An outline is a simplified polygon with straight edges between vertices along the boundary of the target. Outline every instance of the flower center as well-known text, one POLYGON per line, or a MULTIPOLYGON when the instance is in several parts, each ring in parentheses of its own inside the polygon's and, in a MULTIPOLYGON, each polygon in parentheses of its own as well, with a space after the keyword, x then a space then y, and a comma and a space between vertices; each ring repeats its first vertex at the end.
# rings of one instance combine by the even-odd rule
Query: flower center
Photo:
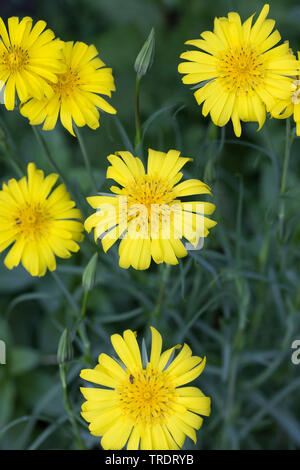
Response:
POLYGON ((148 209, 148 213, 151 214, 151 206, 154 204, 158 205, 169 204, 174 200, 174 196, 172 191, 172 187, 167 181, 147 175, 144 175, 132 184, 126 187, 124 193, 128 199, 128 205, 138 204, 142 204, 148 209))
POLYGON ((265 72, 265 67, 263 61, 262 56, 257 54, 250 46, 245 45, 240 47, 230 48, 223 52, 219 59, 217 67, 219 77, 228 92, 233 92, 237 93, 242 92, 251 92, 262 83, 265 72))
POLYGON ((27 203, 23 208, 19 209, 17 213, 14 217, 16 227, 19 235, 23 235, 27 238, 36 240, 40 238, 41 236, 46 235, 49 229, 49 225, 52 219, 51 215, 40 207, 41 204, 27 203))
POLYGON ((147 368, 137 372, 137 373, 128 377, 120 386, 117 390, 121 410, 123 414, 132 419, 135 424, 151 425, 164 422, 165 418, 172 413, 173 405, 176 398, 175 388, 171 382, 166 372, 161 372, 153 368, 149 363, 147 368))
POLYGON ((58 94, 62 97, 68 97, 72 95, 78 86, 79 84, 80 79, 77 72, 70 68, 64 73, 58 74, 58 79, 57 83, 53 84, 52 85, 54 92, 58 94))
POLYGON ((293 82, 292 86, 294 93, 293 91, 292 98, 292 103, 295 104, 299 104, 300 102, 300 80, 297 80, 293 82))
POLYGON ((15 46, 8 51, 5 51, 2 55, 2 63, 7 67, 11 74, 12 73, 18 72, 24 69, 25 67, 29 62, 29 56, 28 51, 27 51, 22 48, 18 46, 15 46))

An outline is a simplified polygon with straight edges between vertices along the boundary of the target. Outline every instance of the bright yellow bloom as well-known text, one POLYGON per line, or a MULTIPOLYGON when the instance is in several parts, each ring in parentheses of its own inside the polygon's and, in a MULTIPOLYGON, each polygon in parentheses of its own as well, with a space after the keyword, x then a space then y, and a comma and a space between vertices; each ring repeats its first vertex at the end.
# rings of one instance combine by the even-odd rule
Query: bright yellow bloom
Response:
POLYGON ((147 174, 141 160, 135 157, 129 152, 118 152, 114 155, 107 156, 111 164, 107 171, 107 177, 115 180, 121 187, 111 186, 111 191, 117 195, 87 197, 89 204, 98 211, 90 216, 85 223, 85 228, 89 233, 94 227, 95 241, 101 237, 103 248, 105 252, 116 242, 118 238, 122 238, 119 248, 119 265, 123 268, 132 267, 139 270, 149 269, 151 258, 157 263, 178 264, 178 259, 187 255, 187 250, 181 239, 189 240, 191 249, 197 249, 200 240, 208 235, 210 228, 214 226, 216 222, 204 216, 214 213, 215 206, 209 202, 196 201, 182 202, 181 197, 202 194, 211 194, 209 187, 198 179, 192 179, 179 183, 183 175, 180 170, 192 158, 182 158, 179 151, 171 150, 167 153, 156 151, 149 148, 147 174))
POLYGON ((21 103, 32 97, 41 99, 45 96, 50 97, 53 93, 50 83, 56 83, 58 79, 56 75, 64 69, 61 60, 61 41, 55 38, 54 33, 49 29, 45 30, 46 22, 40 20, 32 27, 33 20, 27 16, 19 22, 19 18, 15 17, 8 18, 8 31, 1 17, 0 19, 0 91, 5 84, 5 91, 4 95, 5 105, 8 110, 13 110, 15 105, 15 97, 16 91, 21 103))
MULTIPOLYGON (((296 124, 296 134, 300 137, 300 74, 296 77, 290 81, 290 95, 286 100, 278 102, 271 111, 272 116, 278 119, 285 119, 293 115, 294 120, 296 124)), ((299 67, 300 69, 300 52, 298 52, 298 57, 299 67)))
POLYGON ((181 449, 187 436, 196 443, 196 431, 202 426, 203 418, 199 415, 210 416, 211 400, 203 394, 201 390, 195 387, 181 387, 197 378, 202 372, 205 366, 206 358, 192 356, 192 351, 185 343, 176 358, 172 361, 175 350, 181 345, 170 348, 162 353, 162 337, 155 328, 151 327, 152 337, 152 343, 150 360, 147 364, 143 364, 135 333, 130 330, 124 331, 123 336, 117 334, 111 335, 111 342, 122 363, 118 362, 105 354, 100 354, 99 363, 95 368, 82 370, 80 376, 85 380, 108 388, 80 388, 87 401, 82 406, 82 417, 90 423, 89 429, 92 435, 102 436, 101 443, 104 450, 116 450, 123 449, 126 445, 127 450, 176 450, 181 449))
POLYGON ((43 171, 36 169, 35 163, 30 163, 27 170, 29 174, 18 181, 14 179, 9 180, 7 184, 4 183, 0 192, 0 253, 12 245, 4 261, 7 268, 12 269, 21 263, 32 276, 44 276, 48 267, 51 272, 56 269, 55 255, 62 258, 69 258, 72 252, 77 252, 79 248, 78 242, 83 241, 83 226, 81 222, 81 214, 79 210, 74 208, 75 204, 71 199, 64 184, 59 185, 50 195, 51 190, 58 178, 58 174, 51 174, 45 177, 43 171))
POLYGON ((58 75, 58 81, 52 87, 54 93, 52 97, 40 100, 33 99, 21 106, 21 114, 29 118, 31 125, 38 125, 43 123, 43 130, 52 130, 55 126, 59 116, 64 127, 74 136, 73 122, 79 127, 86 125, 93 129, 99 128, 99 115, 98 108, 115 115, 116 110, 103 98, 99 94, 111 97, 111 91, 115 90, 114 81, 111 68, 106 68, 104 63, 98 56, 98 52, 93 44, 89 46, 82 42, 78 42, 74 43, 71 41, 63 43, 62 47, 63 61, 66 71, 58 75))
POLYGON ((275 20, 266 19, 269 11, 269 5, 265 5, 253 27, 252 16, 242 24, 239 14, 233 12, 229 13, 227 18, 215 18, 214 27, 214 32, 205 31, 201 34, 202 38, 186 42, 203 51, 189 51, 182 54, 181 58, 187 61, 180 64, 178 69, 180 73, 187 74, 182 78, 184 84, 200 84, 194 94, 198 104, 203 103, 202 113, 206 117, 209 112, 215 125, 224 126, 231 118, 236 136, 241 136, 241 121, 255 121, 259 123, 259 129, 263 126, 266 116, 266 110, 270 111, 278 100, 288 99, 290 92, 290 81, 288 77, 296 74, 299 67, 295 56, 290 54, 288 42, 274 47, 282 38, 277 30, 273 31, 275 20))

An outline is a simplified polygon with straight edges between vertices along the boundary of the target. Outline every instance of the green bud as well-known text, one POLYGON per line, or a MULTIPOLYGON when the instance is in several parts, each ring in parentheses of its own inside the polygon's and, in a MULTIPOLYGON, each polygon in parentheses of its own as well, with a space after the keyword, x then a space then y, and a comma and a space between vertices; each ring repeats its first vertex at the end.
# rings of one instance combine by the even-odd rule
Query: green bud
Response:
POLYGON ((95 253, 90 260, 85 269, 83 275, 82 280, 82 284, 84 288, 85 291, 89 291, 92 290, 95 284, 96 280, 96 272, 98 257, 98 253, 95 253))
POLYGON ((59 341, 59 343, 57 353, 57 360, 59 364, 63 364, 64 363, 72 360, 73 358, 73 349, 71 340, 69 334, 68 328, 66 328, 63 332, 59 341))
POLYGON ((147 39, 139 53, 134 64, 134 68, 137 74, 138 79, 145 75, 150 69, 152 65, 154 57, 155 45, 155 35, 154 28, 152 28, 150 33, 147 39))

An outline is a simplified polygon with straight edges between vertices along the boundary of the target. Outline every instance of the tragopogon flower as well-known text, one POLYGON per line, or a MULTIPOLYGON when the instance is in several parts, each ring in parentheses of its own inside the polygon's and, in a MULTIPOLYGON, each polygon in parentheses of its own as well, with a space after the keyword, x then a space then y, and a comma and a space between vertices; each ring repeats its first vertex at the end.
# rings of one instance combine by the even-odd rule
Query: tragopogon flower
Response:
POLYGON ((80 388, 87 401, 82 406, 82 415, 90 424, 89 428, 91 433, 96 436, 102 436, 101 445, 106 450, 118 450, 126 446, 127 450, 177 450, 183 447, 186 435, 196 443, 196 430, 202 426, 203 418, 198 415, 210 416, 210 398, 205 396, 197 387, 181 387, 197 378, 202 372, 205 366, 206 359, 192 355, 191 349, 185 343, 176 358, 172 361, 173 355, 177 346, 170 348, 162 353, 162 337, 155 328, 151 327, 152 335, 152 344, 150 360, 147 364, 143 364, 138 344, 134 332, 130 330, 124 331, 123 336, 117 334, 111 335, 111 342, 122 363, 118 362, 105 354, 100 354, 99 363, 95 368, 82 370, 80 375, 83 379, 108 388, 80 388))
POLYGON ((178 69, 180 73, 186 74, 182 79, 185 84, 200 84, 194 94, 198 104, 203 103, 202 113, 206 117, 209 112, 215 125, 224 126, 231 118, 236 136, 241 136, 241 121, 255 121, 259 123, 259 129, 263 126, 266 116, 266 110, 270 111, 275 105, 278 100, 288 99, 290 92, 290 81, 289 76, 293 76, 297 73, 298 65, 296 57, 289 53, 289 46, 288 42, 274 47, 282 38, 277 30, 273 31, 275 20, 266 19, 269 10, 269 5, 265 5, 253 27, 252 16, 242 24, 239 14, 233 12, 229 13, 227 18, 215 18, 214 27, 214 32, 206 31, 201 34, 202 38, 185 42, 203 51, 189 51, 182 54, 181 58, 187 61, 180 64, 178 69))
MULTIPOLYGON (((296 124, 296 134, 300 137, 300 74, 297 78, 291 79, 290 86, 290 95, 286 100, 278 102, 271 111, 272 116, 278 119, 285 119, 293 115, 294 120, 296 124)), ((300 52, 298 52, 298 57, 299 67, 300 69, 300 52)))
POLYGON ((103 248, 105 252, 116 242, 118 238, 122 238, 119 248, 120 259, 119 263, 122 268, 134 267, 136 269, 143 270, 148 268, 152 258, 157 263, 165 262, 173 265, 178 263, 178 259, 187 255, 187 250, 181 239, 188 240, 191 244, 190 249, 196 249, 200 239, 207 236, 210 228, 214 226, 216 222, 203 216, 213 214, 215 207, 212 203, 197 201, 182 202, 180 197, 202 194, 211 194, 208 186, 199 180, 192 179, 179 183, 183 175, 180 171, 183 166, 192 159, 180 157, 180 151, 172 150, 166 153, 148 149, 148 164, 146 173, 142 162, 139 158, 135 158, 130 152, 118 152, 114 155, 107 156, 111 165, 107 171, 107 177, 115 180, 122 188, 111 186, 111 191, 117 195, 87 197, 89 204, 98 211, 85 221, 85 228, 89 232, 94 228, 95 240, 101 237, 103 248))
POLYGON ((77 252, 79 248, 78 242, 83 240, 83 228, 80 211, 74 207, 75 203, 71 200, 64 184, 59 185, 50 195, 51 190, 58 178, 58 174, 51 174, 45 177, 43 171, 36 169, 35 163, 29 163, 28 168, 28 176, 18 181, 14 179, 9 180, 7 184, 4 183, 0 192, 0 253, 12 244, 4 262, 8 269, 14 268, 21 262, 25 269, 33 276, 44 276, 48 267, 51 272, 56 269, 55 255, 62 258, 69 258, 72 252, 77 252))
POLYGON ((15 17, 8 18, 8 31, 1 17, 0 19, 0 91, 5 84, 4 100, 7 110, 13 110, 15 105, 15 97, 16 91, 21 103, 32 97, 41 99, 45 96, 50 97, 53 93, 50 83, 56 83, 58 79, 57 73, 63 71, 64 67, 61 61, 61 41, 55 38, 54 33, 49 29, 45 30, 46 22, 40 20, 32 27, 33 20, 27 16, 19 22, 19 18, 15 17))
POLYGON ((103 98, 99 94, 111 97, 111 91, 115 90, 114 81, 111 68, 105 68, 105 65, 98 56, 98 52, 93 44, 89 46, 82 42, 76 42, 75 45, 72 41, 63 43, 62 47, 63 63, 66 68, 65 72, 58 75, 58 81, 52 87, 54 93, 52 97, 41 99, 33 99, 22 105, 20 111, 22 115, 29 118, 30 124, 35 125, 43 123, 43 130, 52 130, 55 126, 59 116, 64 127, 74 136, 73 122, 79 127, 86 125, 93 129, 99 128, 99 113, 98 108, 112 114, 116 113, 115 109, 103 98))

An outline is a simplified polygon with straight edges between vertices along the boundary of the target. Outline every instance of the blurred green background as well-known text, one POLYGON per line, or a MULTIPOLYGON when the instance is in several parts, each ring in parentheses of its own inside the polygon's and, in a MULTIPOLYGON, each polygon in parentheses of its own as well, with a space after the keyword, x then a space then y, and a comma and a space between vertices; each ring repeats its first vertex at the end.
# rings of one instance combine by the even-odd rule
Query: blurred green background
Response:
MULTIPOLYGON (((104 181, 107 165, 106 156, 118 150, 129 149, 134 137, 134 61, 153 25, 156 33, 156 52, 152 70, 142 79, 140 102, 145 134, 145 154, 148 147, 163 151, 175 148, 196 159, 186 167, 185 176, 199 178, 211 185, 217 210, 213 217, 218 221, 201 251, 195 251, 166 273, 161 266, 154 265, 146 272, 119 269, 116 247, 104 256, 100 246, 96 288, 90 294, 85 325, 91 344, 94 365, 100 352, 112 353, 109 336, 130 327, 149 338, 147 325, 154 324, 163 335, 165 348, 180 342, 188 342, 195 355, 207 355, 207 367, 196 383, 212 400, 212 413, 200 430, 196 447, 187 439, 186 449, 295 449, 300 447, 300 366, 291 363, 291 343, 300 337, 300 288, 299 284, 300 192, 299 137, 294 140, 288 177, 288 189, 284 197, 286 212, 283 237, 278 236, 279 197, 285 142, 285 121, 268 120, 259 134, 255 123, 244 124, 242 138, 236 139, 229 123, 223 132, 203 117, 188 86, 184 86, 177 71, 180 53, 185 50, 184 41, 198 37, 202 31, 213 29, 213 18, 237 10, 244 20, 263 7, 262 1, 144 0, 89 0, 33 1, 11 0, 0 5, 0 16, 4 19, 13 15, 44 19, 61 39, 82 41, 95 44, 102 59, 113 68, 117 90, 111 102, 118 112, 117 117, 102 114, 100 128, 96 131, 85 128, 83 133, 99 188, 104 192, 110 185, 104 181), (159 316, 153 320, 153 313, 159 302, 159 316)), ((9 272, 3 265, 4 254, 0 254, 0 338, 7 343, 7 365, 0 365, 0 449, 75 449, 76 445, 72 429, 65 411, 56 358, 58 341, 65 326, 72 327, 74 319, 71 303, 81 305, 83 292, 81 281, 84 268, 96 249, 88 235, 80 252, 68 260, 59 260, 56 274, 62 283, 60 288, 49 272, 43 279, 32 278, 21 267, 9 272), (73 299, 68 301, 63 289, 67 290, 73 299)), ((92 212, 83 198, 92 194, 77 142, 59 123, 53 132, 44 134, 56 163, 66 174, 85 217, 92 212)), ((11 136, 11 148, 26 162, 33 161, 47 173, 52 170, 26 120, 16 112, 7 112, 2 104, 0 112, 11 136)), ((283 39, 288 39, 293 50, 300 49, 300 6, 297 0, 273 0, 269 17, 274 19, 283 39)), ((74 342, 74 359, 67 367, 71 404, 78 416, 82 400, 78 373, 83 366, 81 342, 74 342)), ((0 155, 0 176, 3 181, 15 176, 2 149, 0 155)), ((99 440, 89 435, 87 427, 78 421, 82 438, 88 448, 100 448, 99 440)))

